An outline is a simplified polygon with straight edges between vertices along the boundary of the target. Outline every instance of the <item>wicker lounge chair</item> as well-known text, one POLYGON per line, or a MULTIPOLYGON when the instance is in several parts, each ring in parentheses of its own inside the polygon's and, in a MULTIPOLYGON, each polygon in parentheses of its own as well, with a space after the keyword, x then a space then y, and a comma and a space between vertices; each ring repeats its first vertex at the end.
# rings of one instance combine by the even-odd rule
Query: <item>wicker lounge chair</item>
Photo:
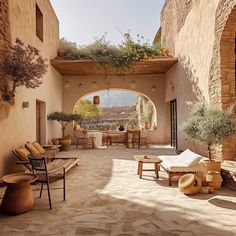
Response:
POLYGON ((175 176, 181 176, 185 174, 190 173, 204 172, 204 167, 203 163, 199 162, 204 158, 202 156, 191 151, 191 150, 188 149, 178 155, 166 156, 157 156, 162 160, 161 167, 167 172, 169 179, 169 184, 171 187, 172 183, 172 178, 175 176))
POLYGON ((19 162, 18 160, 17 164, 23 164, 27 169, 31 171, 31 166, 28 158, 29 154, 30 154, 36 157, 38 156, 41 157, 45 157, 47 162, 48 162, 48 165, 66 165, 66 172, 70 170, 73 167, 77 165, 78 165, 79 159, 80 158, 68 156, 69 157, 61 157, 56 155, 55 150, 52 152, 45 151, 44 153, 40 153, 32 144, 31 146, 29 142, 25 146, 27 147, 21 147, 13 151, 14 155, 18 158, 19 162), (28 147, 28 149, 25 148, 28 147))

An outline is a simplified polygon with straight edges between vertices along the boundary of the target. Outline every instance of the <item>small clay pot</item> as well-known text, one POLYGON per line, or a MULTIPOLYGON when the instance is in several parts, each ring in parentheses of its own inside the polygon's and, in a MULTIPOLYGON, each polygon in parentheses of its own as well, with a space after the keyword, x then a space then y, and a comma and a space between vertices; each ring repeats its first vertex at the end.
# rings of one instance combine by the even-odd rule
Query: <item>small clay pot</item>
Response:
POLYGON ((54 146, 55 145, 59 145, 59 139, 54 138, 52 139, 51 140, 54 146))

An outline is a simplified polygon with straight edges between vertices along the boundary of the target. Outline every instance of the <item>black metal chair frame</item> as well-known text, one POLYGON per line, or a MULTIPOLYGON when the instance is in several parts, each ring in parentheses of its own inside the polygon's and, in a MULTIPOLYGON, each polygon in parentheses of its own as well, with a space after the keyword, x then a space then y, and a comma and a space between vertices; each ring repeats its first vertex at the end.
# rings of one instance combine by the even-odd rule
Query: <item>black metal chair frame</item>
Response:
POLYGON ((63 179, 63 199, 65 202, 65 178, 66 170, 63 166, 53 169, 49 171, 47 167, 46 157, 35 157, 30 154, 28 157, 29 157, 29 161, 31 165, 33 173, 37 174, 39 177, 36 182, 42 183, 41 184, 41 186, 39 198, 41 198, 43 189, 43 185, 46 184, 47 186, 47 190, 48 194, 49 206, 51 210, 52 208, 52 206, 50 192, 50 183, 56 180, 63 179), (62 169, 63 174, 52 175, 61 170, 62 169))

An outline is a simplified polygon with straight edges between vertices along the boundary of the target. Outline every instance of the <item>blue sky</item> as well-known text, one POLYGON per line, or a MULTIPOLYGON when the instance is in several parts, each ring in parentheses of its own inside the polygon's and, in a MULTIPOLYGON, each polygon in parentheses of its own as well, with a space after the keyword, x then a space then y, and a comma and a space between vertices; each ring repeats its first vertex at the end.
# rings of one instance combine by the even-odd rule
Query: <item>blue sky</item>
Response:
POLYGON ((71 41, 76 42, 80 45, 88 44, 94 41, 94 37, 100 37, 107 31, 107 38, 114 44, 120 43, 122 36, 119 30, 123 32, 128 32, 129 29, 132 35, 140 34, 152 42, 157 31, 160 25, 160 12, 165 0, 51 0, 52 4, 60 22, 60 37, 64 37, 71 41))

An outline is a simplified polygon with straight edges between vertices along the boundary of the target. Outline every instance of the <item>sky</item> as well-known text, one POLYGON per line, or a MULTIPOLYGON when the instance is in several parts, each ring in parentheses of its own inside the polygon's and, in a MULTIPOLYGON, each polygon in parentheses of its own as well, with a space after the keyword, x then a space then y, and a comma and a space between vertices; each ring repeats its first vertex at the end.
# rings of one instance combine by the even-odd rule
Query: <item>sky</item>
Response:
POLYGON ((164 0, 50 0, 59 20, 60 24, 60 37, 64 37, 70 41, 75 42, 79 45, 85 45, 93 42, 95 37, 99 38, 107 32, 106 38, 111 41, 112 44, 119 44, 122 39, 122 33, 130 32, 134 37, 138 34, 142 35, 147 40, 151 43, 154 39, 155 35, 159 28, 160 24, 160 12, 164 3, 164 0))

